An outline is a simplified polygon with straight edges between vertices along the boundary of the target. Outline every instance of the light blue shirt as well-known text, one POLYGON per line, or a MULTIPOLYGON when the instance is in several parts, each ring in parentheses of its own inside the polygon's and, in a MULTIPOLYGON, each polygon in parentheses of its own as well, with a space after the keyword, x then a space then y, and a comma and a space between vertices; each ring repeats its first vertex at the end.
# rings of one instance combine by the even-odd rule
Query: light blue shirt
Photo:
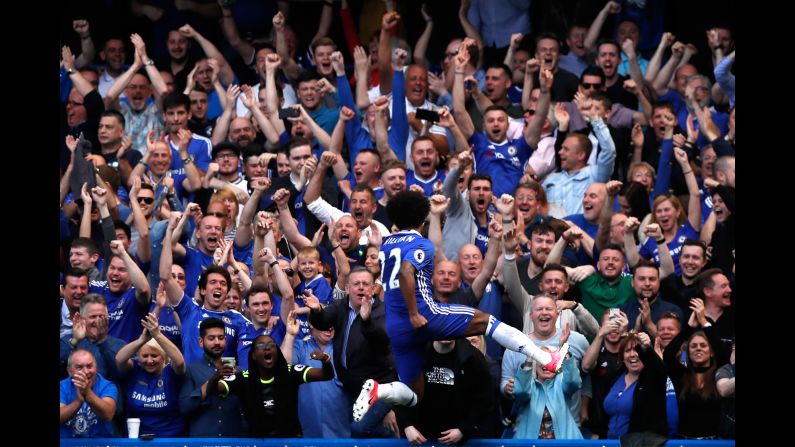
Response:
MULTIPOLYGON (((625 53, 621 52, 621 62, 618 67, 618 73, 622 76, 629 75, 629 59, 625 53)), ((638 54, 637 56, 639 65, 640 65, 641 74, 645 76, 648 66, 649 62, 638 54)))
POLYGON ((533 0, 504 0, 498 1, 472 0, 467 17, 474 27, 479 31, 486 46, 507 47, 510 43, 511 34, 516 33, 529 34, 531 30, 529 11, 533 0))
POLYGON ((581 77, 582 73, 589 65, 586 60, 578 58, 573 52, 569 51, 570 52, 565 55, 560 56, 558 60, 558 66, 562 69, 570 72, 574 74, 579 77, 581 77))
MULTIPOLYGON (((516 377, 521 365, 527 360, 527 356, 513 351, 507 350, 503 354, 501 374, 500 390, 503 390, 509 379, 513 378, 518 381, 516 377)), ((587 339, 581 333, 572 330, 568 340, 570 353, 578 371, 580 367, 580 362, 589 346, 587 339)), ((580 416, 581 398, 579 392, 566 399, 568 405, 572 416, 578 424, 580 420, 580 416)), ((557 329, 555 335, 546 340, 536 340, 531 337, 531 339, 538 347, 547 346, 559 347, 560 343, 561 329, 557 329)))
POLYGON ((727 95, 729 97, 730 107, 735 107, 735 77, 730 70, 734 61, 734 57, 725 56, 714 68, 714 73, 716 81, 727 95))
POLYGON ((607 182, 613 170, 616 156, 615 145, 604 122, 600 120, 592 120, 593 130, 601 148, 597 158, 597 165, 588 165, 572 174, 564 171, 551 174, 544 180, 543 184, 550 204, 556 203, 565 209, 566 215, 583 213, 582 198, 590 184, 597 182, 607 182))

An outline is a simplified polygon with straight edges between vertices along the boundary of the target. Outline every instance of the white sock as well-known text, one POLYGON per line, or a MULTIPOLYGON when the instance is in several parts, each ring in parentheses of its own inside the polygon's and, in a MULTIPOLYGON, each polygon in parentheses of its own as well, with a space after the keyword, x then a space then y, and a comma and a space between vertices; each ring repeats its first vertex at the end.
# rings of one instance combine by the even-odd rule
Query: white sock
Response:
POLYGON ((408 386, 398 381, 384 384, 379 384, 377 389, 378 399, 383 400, 394 405, 409 406, 409 407, 417 405, 417 396, 408 386))
POLYGON ((543 365, 547 365, 552 359, 550 353, 542 350, 530 339, 520 331, 509 325, 502 323, 492 316, 490 316, 486 332, 487 335, 507 349, 524 354, 543 365))

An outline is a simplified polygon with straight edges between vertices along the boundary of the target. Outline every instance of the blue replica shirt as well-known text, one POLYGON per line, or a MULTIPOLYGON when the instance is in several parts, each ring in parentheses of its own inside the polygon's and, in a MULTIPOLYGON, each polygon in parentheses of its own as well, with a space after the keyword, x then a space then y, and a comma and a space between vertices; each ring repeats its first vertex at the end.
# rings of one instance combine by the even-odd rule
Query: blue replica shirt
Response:
MULTIPOLYGON (((523 90, 520 86, 512 85, 509 89, 507 93, 508 98, 512 104, 521 104, 523 90)), ((563 66, 559 68, 564 68, 563 66)), ((566 70, 569 71, 571 70, 566 70)))
MULTIPOLYGON (((477 228, 477 233, 475 239, 474 244, 480 251, 484 257, 487 251, 489 239, 488 232, 488 226, 480 226, 476 218, 475 220, 475 224, 477 228)), ((492 218, 489 216, 489 220, 492 218)))
MULTIPOLYGON (((351 436, 350 428, 351 424, 349 399, 335 373, 335 378, 331 380, 306 383, 298 388, 298 416, 302 429, 304 438, 347 438, 351 436)), ((294 345, 293 352, 293 364, 304 364, 316 368, 323 368, 323 362, 309 358, 314 350, 321 350, 334 358, 333 343, 326 344, 325 349, 321 349, 314 337, 307 340, 297 340, 294 345)))
POLYGON ((401 265, 404 260, 412 264, 416 270, 416 299, 418 303, 433 304, 431 281, 433 270, 434 247, 431 241, 423 237, 414 230, 405 230, 383 238, 380 255, 384 260, 382 271, 382 279, 384 290, 384 300, 387 311, 387 326, 397 325, 389 323, 395 319, 389 319, 390 315, 397 316, 404 324, 408 324, 408 311, 399 284, 399 277, 401 265))
POLYGON ((307 233, 306 226, 307 219, 306 218, 306 214, 307 212, 304 206, 304 195, 306 191, 306 187, 304 187, 295 198, 295 206, 294 204, 295 211, 294 215, 296 219, 297 223, 297 227, 300 233, 305 234, 307 233))
POLYGON ((340 107, 330 108, 321 106, 314 111, 309 113, 313 120, 330 135, 332 134, 340 113, 340 107))
POLYGON ((712 212, 713 203, 712 196, 706 188, 702 187, 699 192, 701 199, 701 228, 703 228, 706 221, 709 217, 712 212))
POLYGON ((239 262, 246 264, 250 272, 254 272, 253 265, 253 252, 254 242, 252 238, 245 246, 240 246, 235 243, 233 247, 233 254, 235 259, 239 262))
MULTIPOLYGON (((564 251, 563 257, 575 263, 575 265, 595 264, 598 259, 598 250, 594 243, 593 252, 593 258, 590 257, 582 247, 575 252, 568 246, 564 251)), ((574 214, 564 217, 564 220, 570 220, 592 238, 595 239, 597 235, 599 226, 598 224, 592 224, 587 221, 582 213, 578 214, 574 214)))
MULTIPOLYGON (((687 220, 680 226, 674 238, 667 245, 673 260, 676 275, 681 277, 681 267, 679 263, 679 259, 684 241, 688 238, 699 240, 699 232, 695 230, 687 220)), ((645 259, 653 260, 658 267, 660 264, 659 252, 655 240, 649 237, 639 250, 639 254, 645 259)))
MULTIPOLYGON (((333 290, 329 284, 321 274, 317 274, 312 280, 303 279, 294 290, 295 301, 299 307, 305 307, 303 296, 307 289, 311 290, 314 296, 318 299, 321 304, 326 305, 333 301, 333 290)), ((297 319, 300 325, 300 331, 296 339, 299 340, 311 336, 308 320, 308 314, 298 315, 297 319)))
MULTIPOLYGON (((182 350, 182 343, 180 327, 176 319, 176 315, 174 309, 168 305, 162 308, 158 317, 158 321, 161 333, 167 337, 170 341, 176 345, 178 349, 182 350)), ((156 304, 154 302, 150 305, 149 312, 155 312, 156 304)))
POLYGON ((222 320, 225 324, 226 346, 223 356, 237 357, 239 362, 238 352, 241 338, 250 331, 251 322, 235 310, 213 311, 199 306, 191 299, 184 294, 182 299, 175 309, 182 322, 182 350, 186 365, 203 358, 204 352, 199 343, 199 325, 206 318, 214 317, 222 320))
MULTIPOLYGON (((206 173, 209 164, 212 160, 211 156, 212 144, 209 138, 194 134, 188 146, 188 153, 192 156, 197 167, 206 173)), ((184 167, 178 151, 178 146, 173 143, 170 134, 165 138, 172 150, 172 158, 170 166, 172 173, 184 174, 184 167)))
POLYGON ((183 378, 174 372, 170 365, 166 365, 162 372, 156 375, 148 374, 141 366, 136 358, 133 367, 126 376, 127 380, 125 384, 125 407, 127 417, 141 418, 139 433, 152 433, 159 437, 181 437, 185 435, 185 428, 184 417, 180 414, 178 400, 183 378))
POLYGON ((109 290, 107 281, 92 281, 88 292, 95 293, 102 295, 106 300, 108 312, 108 331, 109 335, 120 339, 128 343, 140 337, 143 329, 140 322, 145 316, 149 307, 140 303, 136 298, 136 291, 135 287, 131 287, 125 291, 120 293, 113 293, 109 290))
POLYGON ((475 172, 491 175, 493 195, 499 198, 503 193, 512 194, 523 173, 523 167, 533 151, 523 137, 512 140, 505 140, 500 143, 491 142, 482 132, 476 132, 469 138, 469 143, 474 145, 475 172))
POLYGON ((592 224, 585 219, 584 215, 581 213, 579 214, 574 214, 564 217, 564 220, 569 220, 578 226, 590 236, 590 237, 595 239, 597 235, 599 226, 598 224, 592 224))
MULTIPOLYGON (((112 421, 102 421, 94 412, 88 402, 84 401, 78 411, 65 423, 60 426, 60 438, 113 437, 117 435, 112 421)), ((96 374, 95 383, 92 387, 92 391, 100 398, 110 397, 118 403, 119 399, 118 391, 114 383, 105 379, 100 374, 96 374)), ((67 405, 75 400, 78 392, 71 381, 71 376, 60 381, 60 404, 67 405)))
MULTIPOLYGON (((238 364, 240 370, 248 370, 248 355, 254 340, 261 335, 270 335, 276 344, 280 346, 286 333, 286 328, 284 324, 280 319, 274 326, 272 330, 268 330, 267 328, 257 329, 253 323, 248 327, 248 331, 242 336, 239 342, 238 353, 238 364)), ((281 298, 276 295, 271 293, 272 310, 271 315, 279 315, 281 307, 281 298)))
POLYGON ((633 382, 630 386, 625 388, 625 379, 626 373, 622 373, 611 388, 604 401, 604 408, 606 413, 610 416, 608 424, 608 439, 617 439, 628 432, 633 405, 634 394, 637 381, 633 382))
MULTIPOLYGON (((217 93, 214 88, 213 91, 208 95, 208 99, 207 120, 213 120, 219 117, 223 113, 223 109, 217 93)), ((231 83, 239 86, 240 82, 235 74, 231 83)), ((222 83, 223 90, 226 90, 229 86, 222 83)))
POLYGON ((186 286, 185 293, 189 296, 194 296, 199 280, 201 273, 208 267, 213 264, 213 257, 193 248, 185 246, 186 254, 183 258, 176 259, 176 263, 180 265, 184 268, 186 277, 186 286))
MULTIPOLYGON (((249 328, 249 332, 242 337, 239 343, 238 356, 239 362, 239 370, 248 370, 248 357, 251 346, 254 340, 261 335, 270 335, 276 344, 280 346, 286 333, 286 327, 280 319, 274 326, 272 330, 268 330, 267 328, 259 329, 254 328, 253 323, 249 328)), ((273 309, 278 309, 275 305, 273 309)))
POLYGON ((426 197, 430 197, 433 195, 434 187, 437 183, 441 186, 446 177, 445 171, 436 171, 432 177, 426 181, 418 178, 413 170, 407 170, 406 179, 406 189, 410 188, 411 185, 418 185, 423 188, 426 197))
MULTIPOLYGON (((491 281, 485 288, 483 295, 478 303, 478 309, 493 316, 499 320, 504 322, 507 315, 503 316, 509 312, 511 307, 510 303, 503 302, 502 298, 504 289, 498 281, 491 281)), ((486 337, 486 344, 487 354, 492 358, 498 361, 502 358, 504 348, 490 337, 486 337)))

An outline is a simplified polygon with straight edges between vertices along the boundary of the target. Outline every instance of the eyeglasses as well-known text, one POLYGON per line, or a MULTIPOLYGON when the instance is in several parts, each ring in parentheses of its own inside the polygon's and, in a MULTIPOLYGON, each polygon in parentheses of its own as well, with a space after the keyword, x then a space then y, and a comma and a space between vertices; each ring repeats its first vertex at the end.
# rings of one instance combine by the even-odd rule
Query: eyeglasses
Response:
POLYGON ((265 350, 272 349, 276 347, 276 344, 273 342, 262 342, 254 344, 254 348, 257 350, 265 350))
POLYGON ((226 152, 224 153, 220 153, 216 154, 215 158, 220 160, 223 159, 233 159, 238 157, 238 155, 234 153, 226 152))
POLYGON ((535 110, 531 109, 526 109, 525 111, 524 109, 524 114, 529 114, 527 115, 534 116, 535 114, 535 110))
POLYGON ((214 216, 220 218, 226 218, 227 216, 227 214, 222 212, 209 212, 205 214, 207 215, 205 216, 214 216))
POLYGON ((183 274, 172 274, 172 278, 179 280, 185 280, 186 276, 183 274))
POLYGON ((448 52, 444 54, 445 58, 451 58, 457 55, 458 54, 458 50, 457 50, 453 52, 448 52))
POLYGON ((603 84, 601 83, 588 83, 582 82, 581 84, 584 90, 585 89, 597 89, 595 90, 601 89, 603 84))
POLYGON ((154 198, 152 197, 138 197, 138 202, 141 203, 150 204, 150 205, 154 203, 154 198))

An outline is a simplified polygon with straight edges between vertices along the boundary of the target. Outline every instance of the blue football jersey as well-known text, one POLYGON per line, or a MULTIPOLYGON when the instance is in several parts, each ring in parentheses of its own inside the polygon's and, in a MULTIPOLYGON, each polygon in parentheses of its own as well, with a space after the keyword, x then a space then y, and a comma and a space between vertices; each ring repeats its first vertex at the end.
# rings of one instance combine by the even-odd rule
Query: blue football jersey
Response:
POLYGON ((400 289, 399 278, 401 263, 405 260, 411 263, 416 269, 416 297, 418 304, 433 302, 431 280, 433 269, 434 246, 431 241, 423 237, 414 230, 405 230, 386 237, 383 240, 379 257, 382 261, 382 279, 384 290, 384 299, 387 311, 397 313, 401 315, 408 315, 408 311, 400 289))

